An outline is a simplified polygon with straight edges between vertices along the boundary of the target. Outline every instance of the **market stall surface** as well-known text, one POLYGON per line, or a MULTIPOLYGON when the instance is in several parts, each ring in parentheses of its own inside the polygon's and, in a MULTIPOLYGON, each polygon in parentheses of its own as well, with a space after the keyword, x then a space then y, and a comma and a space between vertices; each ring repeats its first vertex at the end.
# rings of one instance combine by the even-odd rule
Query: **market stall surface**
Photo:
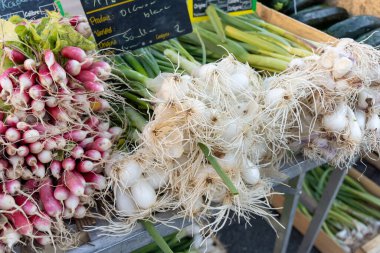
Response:
MULTIPOLYGON (((226 248, 229 253, 271 253, 273 252, 276 236, 275 231, 270 227, 266 221, 261 218, 258 218, 252 221, 252 226, 246 226, 243 224, 238 224, 235 220, 230 226, 226 226, 219 234, 219 237, 221 241, 226 248)), ((302 241, 303 237, 297 230, 293 229, 292 231, 288 249, 286 252, 291 253, 297 252, 297 250, 302 241)), ((320 253, 317 249, 313 248, 311 253, 320 253)))
MULTIPOLYGON (((266 221, 261 218, 258 218, 252 221, 252 226, 237 223, 237 221, 233 221, 230 225, 225 227, 219 234, 219 238, 226 248, 229 253, 239 253, 243 252, 250 253, 272 253, 274 249, 276 234, 274 230, 270 227, 266 221)), ((359 161, 356 168, 378 184, 380 185, 380 172, 370 165, 365 165, 359 161)), ((293 228, 290 239, 287 253, 293 253, 297 251, 302 241, 303 235, 293 228)), ((319 251, 314 247, 310 253, 319 253, 319 251)))

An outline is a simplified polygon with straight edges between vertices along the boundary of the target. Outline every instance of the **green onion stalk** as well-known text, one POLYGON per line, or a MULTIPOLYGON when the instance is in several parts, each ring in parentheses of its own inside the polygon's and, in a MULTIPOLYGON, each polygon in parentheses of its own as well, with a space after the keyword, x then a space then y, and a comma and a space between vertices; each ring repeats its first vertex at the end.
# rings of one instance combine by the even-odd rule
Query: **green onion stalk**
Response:
POLYGON ((141 221, 141 223, 153 239, 158 246, 162 251, 164 253, 173 253, 172 249, 170 247, 165 240, 156 229, 154 226, 154 224, 149 221, 141 221))
POLYGON ((193 53, 195 58, 203 63, 210 62, 217 60, 229 53, 233 54, 238 60, 244 63, 248 63, 254 68, 271 72, 281 72, 285 70, 290 62, 295 58, 311 56, 314 48, 312 44, 280 28, 266 22, 252 15, 237 17, 231 16, 211 4, 206 11, 210 21, 201 23, 194 25, 194 33, 180 37, 179 40, 185 49, 193 53))
MULTIPOLYGON (((152 105, 148 101, 158 88, 157 80, 153 78, 158 76, 163 65, 167 64, 166 62, 180 66, 184 70, 191 74, 202 65, 187 52, 177 40, 171 40, 153 46, 143 50, 147 54, 141 58, 137 56, 139 52, 127 53, 121 56, 117 55, 112 58, 115 66, 113 73, 121 79, 128 80, 128 83, 132 83, 133 87, 129 88, 121 87, 121 94, 130 106, 124 110, 125 115, 128 119, 130 123, 126 136, 128 138, 134 142, 138 142, 138 133, 142 132, 146 124, 153 109, 152 105), (149 66, 150 70, 148 72, 145 66, 149 66), (155 74, 151 76, 150 72, 155 74), (164 54, 161 53, 164 49, 164 54)), ((237 195, 238 192, 231 180, 221 168, 217 161, 205 145, 199 142, 199 147, 207 159, 233 195, 237 195)), ((169 72, 173 73, 174 69, 169 72)))

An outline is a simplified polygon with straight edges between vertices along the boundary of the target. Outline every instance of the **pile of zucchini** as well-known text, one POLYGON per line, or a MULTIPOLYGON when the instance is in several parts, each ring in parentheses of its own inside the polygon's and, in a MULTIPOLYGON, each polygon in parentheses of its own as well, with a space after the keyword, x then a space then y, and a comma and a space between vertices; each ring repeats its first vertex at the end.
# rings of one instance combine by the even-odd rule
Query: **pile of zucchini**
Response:
POLYGON ((299 21, 324 31, 333 36, 339 38, 351 38, 360 41, 375 47, 380 47, 380 17, 363 15, 350 17, 349 13, 344 8, 326 5, 323 0, 263 0, 262 3, 284 13, 299 21))

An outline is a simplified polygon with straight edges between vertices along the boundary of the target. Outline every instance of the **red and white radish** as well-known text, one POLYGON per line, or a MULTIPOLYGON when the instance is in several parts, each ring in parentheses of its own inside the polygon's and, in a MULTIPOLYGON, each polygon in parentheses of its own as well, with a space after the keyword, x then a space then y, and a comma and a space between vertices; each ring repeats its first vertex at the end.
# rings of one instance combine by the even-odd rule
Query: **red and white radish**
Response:
POLYGON ((29 155, 29 148, 26 146, 21 146, 17 148, 17 155, 21 157, 25 157, 29 155))
POLYGON ((33 72, 36 68, 36 64, 37 65, 35 60, 31 59, 26 59, 23 64, 25 69, 28 70, 33 70, 33 72))
POLYGON ((66 58, 75 60, 81 63, 85 61, 87 57, 85 51, 78 47, 68 46, 66 47, 64 47, 61 51, 61 55, 66 58))
POLYGON ((15 196, 15 201, 18 206, 20 206, 25 213, 26 214, 30 216, 36 214, 38 210, 38 208, 36 204, 34 204, 32 199, 28 199, 27 197, 22 195, 17 195, 19 196, 15 196))
POLYGON ((82 173, 86 173, 92 171, 94 168, 94 163, 91 161, 87 160, 83 160, 78 163, 77 170, 82 173))
POLYGON ((48 89, 52 86, 53 82, 53 78, 51 77, 50 72, 47 66, 45 65, 41 65, 38 71, 38 76, 39 82, 41 85, 47 89, 48 89))
POLYGON ((46 169, 45 167, 41 162, 37 162, 37 164, 36 165, 32 167, 32 171, 35 176, 42 179, 43 178, 44 178, 46 173, 46 169))
POLYGON ((36 84, 38 85, 32 85, 34 86, 30 87, 29 91, 29 95, 32 99, 37 100, 41 99, 42 98, 46 95, 46 91, 43 86, 36 84))
POLYGON ((14 245, 20 241, 21 237, 22 236, 11 227, 9 225, 8 227, 4 227, 2 232, 1 237, 3 238, 2 241, 6 244, 9 249, 12 249, 14 245))
POLYGON ((88 173, 84 173, 83 176, 86 182, 94 187, 95 189, 100 191, 105 189, 107 186, 107 181, 105 177, 99 174, 98 174, 90 172, 88 173))
POLYGON ((8 194, 0 193, 0 209, 3 210, 9 210, 15 207, 16 205, 14 198, 10 195, 8 194))
POLYGON ((48 150, 44 150, 42 151, 37 155, 38 159, 41 163, 46 164, 52 161, 53 157, 52 151, 48 150))
POLYGON ((40 138, 40 135, 38 131, 34 129, 30 129, 32 130, 28 130, 23 133, 23 141, 26 143, 33 143, 37 142, 40 138))
POLYGON ((112 142, 108 138, 100 137, 101 138, 96 138, 94 142, 91 146, 92 149, 102 152, 109 150, 112 146, 112 142))
POLYGON ((105 89, 103 85, 97 82, 91 81, 85 81, 83 84, 83 85, 87 91, 92 92, 104 92, 105 89))
POLYGON ((48 69, 50 69, 50 73, 53 80, 57 83, 63 87, 64 87, 67 85, 68 81, 68 79, 65 71, 64 68, 57 63, 55 63, 48 69))
POLYGON ((55 188, 54 192, 54 196, 57 200, 62 201, 66 200, 69 196, 70 195, 70 191, 64 186, 63 185, 59 185, 55 188))
POLYGON ((52 138, 49 138, 45 140, 44 145, 44 149, 46 150, 48 150, 53 151, 51 150, 57 149, 57 145, 56 141, 52 138))
POLYGON ((82 156, 84 155, 84 150, 81 146, 77 145, 79 146, 74 147, 71 152, 71 156, 75 159, 79 159, 83 157, 82 156))
POLYGON ((76 60, 70 60, 66 63, 65 68, 66 71, 69 75, 76 76, 81 72, 81 63, 76 60))
POLYGON ((87 212, 87 211, 86 207, 82 205, 78 205, 74 212, 74 218, 79 219, 81 219, 85 217, 87 212))
POLYGON ((8 140, 8 141, 13 143, 19 141, 21 137, 21 135, 20 131, 19 131, 15 128, 13 127, 11 127, 7 129, 5 133, 5 139, 8 140))
POLYGON ((62 167, 64 170, 68 170, 71 171, 75 169, 76 165, 75 160, 73 158, 69 157, 67 158, 65 158, 62 162, 62 167))
POLYGON ((27 90, 35 84, 36 79, 37 75, 32 71, 28 71, 19 76, 19 81, 20 89, 21 91, 25 91, 27 90))
POLYGON ((101 153, 97 150, 89 150, 85 151, 85 152, 84 156, 89 159, 94 161, 98 161, 101 160, 102 156, 101 158, 101 153))
POLYGON ((6 54, 9 58, 11 60, 17 64, 23 64, 26 59, 25 55, 23 54, 19 51, 15 49, 11 49, 7 47, 5 47, 4 50, 6 54))
POLYGON ((37 159, 36 157, 32 155, 28 155, 25 159, 27 165, 32 167, 37 165, 37 159))
POLYGON ((52 237, 47 234, 41 232, 37 232, 35 236, 35 239, 37 243, 43 246, 47 246, 51 244, 52 242, 52 237))
POLYGON ((33 227, 29 220, 22 212, 18 211, 13 211, 15 212, 4 214, 13 225, 16 229, 16 232, 22 235, 28 236, 32 236, 33 231, 33 227))
POLYGON ((88 131, 80 130, 73 130, 69 132, 64 134, 64 137, 68 140, 70 140, 76 142, 80 142, 84 140, 88 134, 88 131))
POLYGON ((66 186, 70 191, 72 193, 76 196, 81 196, 84 194, 85 182, 85 181, 82 175, 73 171, 65 170, 65 171, 63 174, 63 181, 66 186))
POLYGON ((34 227, 35 228, 39 231, 43 232, 47 232, 50 233, 51 231, 51 220, 49 216, 43 213, 40 213, 40 214, 32 216, 30 219, 34 227))
POLYGON ((32 154, 38 154, 43 150, 44 146, 40 141, 36 141, 36 142, 29 144, 29 149, 32 154))
POLYGON ((11 180, 4 182, 6 192, 11 195, 15 195, 17 192, 18 194, 21 189, 21 184, 19 180, 11 180))
POLYGON ((60 161, 55 160, 54 159, 51 163, 49 168, 52 174, 52 176, 56 178, 57 179, 59 179, 61 175, 62 165, 60 161))
POLYGON ((79 197, 73 194, 70 194, 68 198, 65 200, 64 201, 64 205, 66 209, 70 209, 72 213, 73 212, 74 212, 78 205, 79 205, 80 201, 79 197))
POLYGON ((39 191, 39 195, 42 202, 42 204, 46 213, 51 217, 57 217, 57 219, 61 213, 62 215, 63 208, 62 204, 57 200, 54 197, 52 180, 49 178, 42 180, 41 185, 39 191))

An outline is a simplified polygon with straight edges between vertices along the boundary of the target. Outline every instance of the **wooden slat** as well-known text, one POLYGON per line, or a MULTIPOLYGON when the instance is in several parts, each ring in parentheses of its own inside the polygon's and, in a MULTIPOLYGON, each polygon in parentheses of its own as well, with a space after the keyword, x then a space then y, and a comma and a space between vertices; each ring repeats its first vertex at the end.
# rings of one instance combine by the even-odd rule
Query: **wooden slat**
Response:
POLYGON ((370 241, 363 245, 361 248, 365 253, 379 253, 380 251, 380 235, 378 235, 370 241))
POLYGON ((349 170, 348 173, 353 179, 358 180, 361 184, 367 191, 380 198, 380 186, 375 183, 360 172, 353 168, 349 170))
POLYGON ((367 253, 365 252, 360 248, 357 248, 359 249, 356 249, 354 253, 367 253))
POLYGON ((374 153, 372 153, 364 157, 364 160, 368 163, 370 164, 377 169, 380 170, 380 159, 378 155, 374 153))
POLYGON ((82 231, 87 226, 92 226, 96 224, 96 220, 94 218, 86 217, 82 219, 75 219, 76 226, 78 231, 82 231))
POLYGON ((323 42, 327 43, 336 41, 337 39, 323 32, 302 23, 283 14, 276 11, 265 6, 258 2, 257 7, 257 14, 264 20, 272 24, 282 28, 292 33, 307 39, 317 42, 323 42))
MULTIPOLYGON (((325 233, 321 231, 318 236, 315 242, 315 247, 322 253, 345 253, 341 247, 325 233)), ((308 218, 297 209, 294 222, 294 226, 300 233, 305 234, 307 230, 310 223, 310 219, 308 218)), ((274 195, 271 199, 271 203, 273 207, 280 208, 283 206, 284 197, 280 195, 274 195)), ((277 211, 281 213, 281 208, 277 211)))

